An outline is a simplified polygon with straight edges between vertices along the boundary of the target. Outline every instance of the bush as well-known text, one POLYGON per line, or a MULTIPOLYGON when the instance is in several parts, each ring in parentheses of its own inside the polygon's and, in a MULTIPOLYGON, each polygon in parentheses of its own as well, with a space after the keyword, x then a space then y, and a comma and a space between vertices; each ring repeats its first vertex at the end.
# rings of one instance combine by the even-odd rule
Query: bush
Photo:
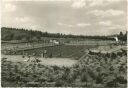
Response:
POLYGON ((83 86, 92 85, 92 86, 99 85, 103 87, 104 86, 110 87, 121 86, 118 84, 126 85, 127 83, 127 78, 126 80, 127 74, 127 65, 126 60, 127 60, 126 56, 121 57, 119 56, 111 61, 111 58, 107 57, 104 58, 107 58, 107 64, 105 61, 103 56, 87 55, 86 57, 79 60, 78 63, 71 67, 66 67, 50 66, 46 66, 39 64, 32 64, 34 63, 28 64, 16 62, 7 61, 7 59, 6 58, 2 58, 2 62, 1 66, 2 72, 1 71, 2 82, 2 86, 6 86, 6 83, 9 83, 8 86, 14 84, 12 85, 22 86, 20 87, 26 86, 30 87, 31 86, 38 86, 42 87, 47 86, 54 86, 58 87, 67 86, 74 86, 79 85, 76 84, 77 82, 81 84, 79 86, 83 86), (40 84, 26 84, 33 81, 33 82, 37 82, 40 84), (98 58, 102 58, 101 59, 99 62, 98 58))

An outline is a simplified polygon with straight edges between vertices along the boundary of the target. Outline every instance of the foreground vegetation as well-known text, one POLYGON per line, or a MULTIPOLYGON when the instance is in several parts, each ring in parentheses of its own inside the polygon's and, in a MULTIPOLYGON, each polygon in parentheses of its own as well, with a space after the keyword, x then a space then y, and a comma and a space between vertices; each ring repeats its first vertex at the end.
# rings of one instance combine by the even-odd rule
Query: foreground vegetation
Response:
POLYGON ((8 87, 13 86, 11 87, 17 86, 22 87, 26 86, 27 87, 32 87, 34 86, 39 87, 50 86, 63 87, 67 86, 82 87, 98 87, 96 88, 103 87, 117 87, 126 88, 127 80, 127 58, 125 54, 120 56, 119 55, 112 57, 105 57, 102 55, 91 55, 87 54, 87 55, 79 60, 77 64, 76 64, 71 67, 64 67, 52 66, 48 66, 42 65, 39 63, 32 62, 32 63, 13 62, 7 61, 7 59, 6 58, 2 58, 2 70, 1 74, 2 80, 2 86, 4 87, 8 87))

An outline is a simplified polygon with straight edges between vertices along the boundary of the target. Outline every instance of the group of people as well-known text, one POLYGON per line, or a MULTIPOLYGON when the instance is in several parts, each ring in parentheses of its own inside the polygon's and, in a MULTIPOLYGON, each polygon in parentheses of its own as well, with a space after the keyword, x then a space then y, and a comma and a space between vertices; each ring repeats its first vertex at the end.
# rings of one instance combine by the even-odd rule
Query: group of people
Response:
POLYGON ((30 62, 38 62, 36 63, 40 62, 39 57, 35 55, 37 54, 35 53, 32 54, 34 55, 26 54, 28 53, 24 54, 23 53, 22 58, 25 58, 25 61, 30 62), (33 59, 32 60, 32 58, 33 58, 33 59))
POLYGON ((36 53, 35 52, 32 54, 25 53, 23 52, 22 58, 26 58, 25 61, 30 62, 37 62, 37 63, 42 61, 39 59, 40 57, 47 58, 47 50, 45 49, 42 54, 36 53))

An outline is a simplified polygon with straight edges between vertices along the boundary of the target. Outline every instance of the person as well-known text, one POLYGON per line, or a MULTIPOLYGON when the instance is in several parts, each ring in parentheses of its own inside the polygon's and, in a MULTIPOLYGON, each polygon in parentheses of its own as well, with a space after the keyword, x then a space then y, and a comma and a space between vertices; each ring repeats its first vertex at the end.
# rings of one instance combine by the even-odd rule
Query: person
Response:
POLYGON ((40 58, 35 58, 35 62, 37 63, 42 62, 38 59, 40 58))
POLYGON ((47 50, 45 48, 44 53, 45 54, 43 54, 46 59, 47 50))
POLYGON ((28 55, 28 59, 27 62, 30 61, 30 57, 32 56, 28 55))
POLYGON ((52 53, 50 53, 49 57, 52 58, 52 53))
POLYGON ((35 64, 41 62, 39 59, 39 55, 36 53, 33 54, 34 58, 34 62, 35 64))
POLYGON ((117 45, 119 42, 119 41, 118 37, 114 37, 114 38, 116 42, 117 45))
POLYGON ((23 53, 22 58, 25 58, 24 54, 23 53))
POLYGON ((41 56, 42 57, 44 57, 44 53, 42 51, 41 56))
POLYGON ((86 51, 86 48, 84 52, 88 54, 89 54, 90 50, 91 49, 87 49, 86 51))
POLYGON ((60 52, 59 56, 61 57, 62 56, 62 52, 60 52))
POLYGON ((25 58, 25 54, 23 50, 22 57, 23 58, 25 58))

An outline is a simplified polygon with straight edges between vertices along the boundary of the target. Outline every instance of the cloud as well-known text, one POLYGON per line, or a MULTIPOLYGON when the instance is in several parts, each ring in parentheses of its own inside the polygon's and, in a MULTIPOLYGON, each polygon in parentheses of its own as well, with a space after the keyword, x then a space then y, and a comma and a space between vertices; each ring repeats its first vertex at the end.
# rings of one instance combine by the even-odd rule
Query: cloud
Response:
POLYGON ((113 2, 116 2, 116 0, 112 0, 112 2, 110 0, 98 1, 100 0, 72 0, 68 2, 54 2, 44 1, 46 2, 40 1, 42 2, 36 1, 37 2, 30 1, 28 2, 24 1, 18 2, 20 1, 14 2, 5 2, 2 8, 6 5, 6 8, 10 8, 11 9, 6 9, 5 12, 2 12, 2 25, 7 26, 25 28, 32 28, 32 29, 50 32, 69 33, 75 34, 92 35, 102 35, 106 33, 108 34, 111 33, 115 33, 116 30, 120 30, 125 29, 118 25, 120 25, 124 26, 126 23, 126 14, 125 16, 126 7, 125 2, 117 3, 115 3, 115 5, 113 2), (106 2, 111 5, 106 6, 105 4, 107 4, 104 2, 106 2), (92 8, 91 6, 90 6, 92 2, 93 2, 92 8), (9 11, 7 13, 7 10, 11 10, 9 11), (102 3, 102 2, 103 1, 103 4, 102 3))
MULTIPOLYGON (((72 1, 70 0, 37 0, 40 1, 52 1, 50 2, 59 1, 72 1)), ((3 0, 6 1, 38 1, 36 0, 3 0)))
POLYGON ((74 0, 71 6, 71 7, 75 8, 79 9, 77 8, 82 8, 86 6, 86 1, 84 0, 74 0))
POLYGON ((60 23, 56 23, 61 26, 65 24, 59 22, 60 23))
POLYGON ((18 27, 22 28, 26 28, 36 30, 42 30, 45 26, 42 24, 40 24, 36 23, 34 19, 29 17, 24 17, 26 16, 22 17, 17 17, 14 19, 15 25, 16 23, 18 27))
POLYGON ((39 25, 31 25, 30 28, 31 29, 35 30, 39 30, 43 29, 43 27, 39 25))
POLYGON ((58 26, 62 26, 73 27, 83 27, 90 26, 92 24, 86 23, 79 23, 75 25, 67 24, 65 24, 60 22, 56 24, 60 25, 58 26))
POLYGON ((110 21, 103 21, 98 23, 103 26, 108 26, 112 25, 112 22, 110 21))
POLYGON ((124 25, 114 24, 113 25, 112 21, 102 21, 98 23, 99 25, 105 27, 105 29, 122 29, 120 30, 125 29, 125 26, 124 25))
POLYGON ((77 26, 79 27, 83 27, 90 26, 92 24, 86 23, 78 23, 77 26))
POLYGON ((10 3, 9 3, 5 4, 5 6, 3 7, 3 11, 8 12, 14 12, 16 10, 16 6, 10 3))
POLYGON ((123 0, 72 0, 73 2, 71 6, 72 7, 77 9, 80 8, 89 7, 100 6, 104 6, 114 3, 116 3, 123 0))
POLYGON ((122 0, 103 0, 109 3, 113 3, 121 1, 124 1, 122 0))
POLYGON ((111 10, 106 11, 106 14, 110 15, 108 14, 110 14, 114 16, 116 16, 124 14, 124 12, 119 10, 115 10, 109 9, 111 10))
POLYGON ((99 0, 95 1, 96 0, 90 0, 91 2, 90 1, 90 6, 98 6, 103 5, 103 0, 99 0))
POLYGON ((17 17, 14 19, 18 22, 27 23, 28 22, 32 22, 32 20, 28 17, 17 17))
POLYGON ((73 25, 69 24, 67 24, 59 22, 60 23, 56 23, 60 26, 62 26, 73 27, 73 25))
POLYGON ((124 14, 124 12, 120 10, 115 10, 111 9, 109 10, 104 11, 102 10, 94 10, 89 12, 89 14, 92 14, 96 16, 105 17, 115 16, 119 16, 124 14))
POLYGON ((90 1, 90 5, 88 5, 92 7, 95 6, 103 6, 108 5, 112 3, 116 3, 122 0, 88 0, 90 1))
POLYGON ((119 25, 114 25, 107 28, 112 29, 121 29, 125 30, 125 26, 119 25))

